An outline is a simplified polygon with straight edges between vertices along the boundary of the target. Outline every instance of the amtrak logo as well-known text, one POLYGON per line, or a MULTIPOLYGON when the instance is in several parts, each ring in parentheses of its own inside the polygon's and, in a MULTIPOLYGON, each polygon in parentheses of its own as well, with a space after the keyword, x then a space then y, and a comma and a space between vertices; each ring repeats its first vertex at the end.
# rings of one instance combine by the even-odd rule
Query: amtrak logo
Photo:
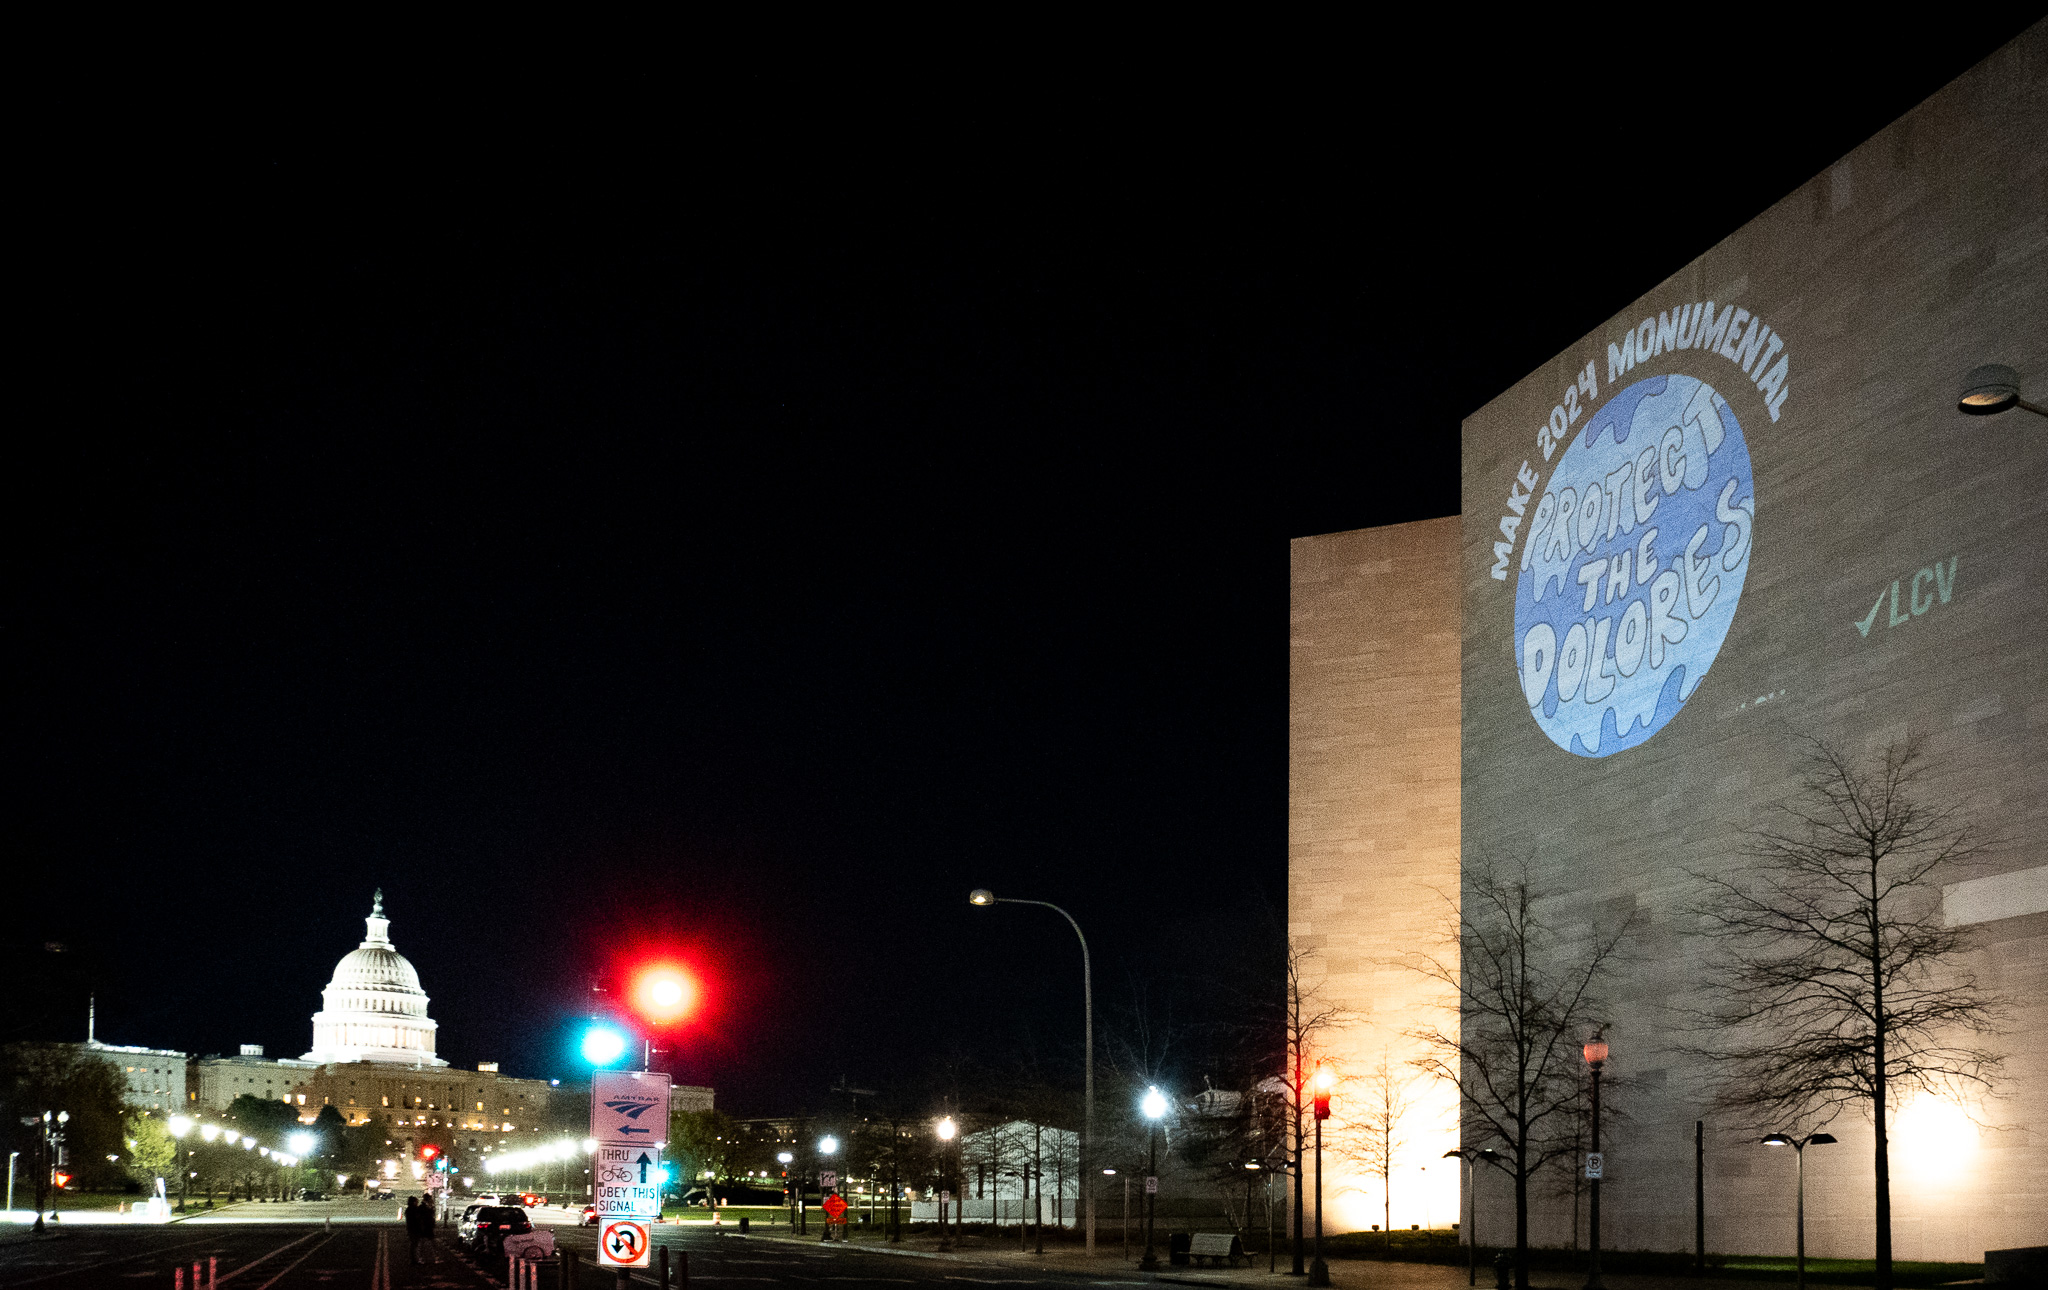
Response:
POLYGON ((1712 387, 1690 376, 1664 375, 1635 382, 1603 405, 1566 449, 1532 514, 1520 558, 1515 607, 1515 652, 1520 682, 1532 716, 1552 741, 1581 757, 1605 757, 1642 743, 1662 729, 1697 690, 1728 635, 1749 568, 1756 511, 1751 461, 1741 427, 1729 405, 1712 387))

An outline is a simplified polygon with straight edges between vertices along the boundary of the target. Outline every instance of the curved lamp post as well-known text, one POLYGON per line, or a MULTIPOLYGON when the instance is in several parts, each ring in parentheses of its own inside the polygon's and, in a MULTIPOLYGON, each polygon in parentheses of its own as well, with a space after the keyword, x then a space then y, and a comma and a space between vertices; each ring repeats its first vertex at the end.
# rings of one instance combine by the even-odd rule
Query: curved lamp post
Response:
POLYGON ((2018 373, 2010 367, 1998 364, 1986 364, 1973 369, 1965 376, 1958 398, 1958 410, 1964 414, 1982 416, 1993 415, 2017 407, 2048 418, 2048 409, 2026 401, 2020 394, 2018 373))
MULTIPOLYGON (((1468 1247, 1468 1285, 1476 1285, 1477 1226, 1476 1221, 1476 1165, 1483 1160, 1500 1168, 1503 1157, 1493 1148, 1478 1149, 1458 1149, 1445 1152, 1442 1158, 1458 1158, 1466 1163, 1469 1212, 1465 1231, 1468 1247)), ((1390 1233, 1390 1219, 1387 1224, 1390 1233)))
POLYGON ((1094 1127, 1093 1035, 1092 1012, 1092 964, 1085 935, 1072 915, 1055 904, 1043 901, 995 897, 990 889, 975 889, 970 893, 969 902, 977 906, 991 906, 998 903, 1034 905, 1052 909, 1067 920, 1079 939, 1083 960, 1084 1008, 1084 1120, 1082 1137, 1079 1145, 1078 1178, 1084 1190, 1086 1254, 1093 1256, 1096 1249, 1096 1194, 1093 1171, 1089 1167, 1091 1150, 1095 1140, 1094 1127))
POLYGON ((1794 1149, 1798 1164, 1798 1178, 1796 1220, 1796 1234, 1797 1252, 1796 1261, 1798 1290, 1804 1290, 1804 1190, 1803 1153, 1807 1146, 1835 1144, 1838 1139, 1824 1132, 1816 1132, 1802 1139, 1785 1133, 1773 1133, 1761 1139, 1761 1144, 1768 1146, 1789 1146, 1794 1149))

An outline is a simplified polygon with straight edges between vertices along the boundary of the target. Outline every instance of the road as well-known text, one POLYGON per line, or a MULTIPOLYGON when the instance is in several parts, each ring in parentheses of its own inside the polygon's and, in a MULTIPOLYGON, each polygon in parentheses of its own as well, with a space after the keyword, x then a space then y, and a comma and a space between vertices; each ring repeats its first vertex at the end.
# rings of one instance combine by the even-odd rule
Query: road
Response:
MULTIPOLYGON (((40 1287, 53 1290, 116 1286, 169 1290, 181 1268, 191 1289, 191 1267, 215 1268, 219 1284, 229 1290, 456 1288, 475 1290, 500 1284, 454 1254, 453 1228, 443 1229, 439 1262, 412 1267, 405 1233, 391 1206, 347 1200, 322 1203, 250 1206, 167 1225, 75 1226, 52 1238, 32 1239, 18 1229, 0 1237, 0 1287, 40 1287)), ((985 1286, 1145 1285, 1134 1277, 1119 1280, 1109 1269, 1101 1280, 872 1252, 858 1245, 827 1247, 785 1239, 745 1238, 701 1226, 657 1226, 653 1238, 678 1267, 687 1253, 690 1283, 720 1290, 783 1284, 926 1286, 933 1290, 977 1290, 985 1286)), ((534 1216, 583 1260, 582 1290, 610 1290, 611 1279, 594 1268, 596 1231, 575 1226, 569 1211, 541 1210, 534 1216)), ((635 1284, 658 1285, 653 1273, 641 1273, 635 1284)))

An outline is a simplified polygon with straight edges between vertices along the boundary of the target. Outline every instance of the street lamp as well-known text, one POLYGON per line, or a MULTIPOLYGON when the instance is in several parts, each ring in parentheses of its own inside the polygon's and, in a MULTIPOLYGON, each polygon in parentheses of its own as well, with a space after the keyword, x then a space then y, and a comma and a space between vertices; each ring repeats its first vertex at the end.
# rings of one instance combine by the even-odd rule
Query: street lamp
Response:
POLYGON ((1084 1114, 1083 1131, 1078 1151, 1078 1176, 1085 1190, 1085 1251, 1091 1257, 1096 1251, 1096 1194, 1093 1170, 1089 1167, 1091 1151, 1095 1140, 1094 1111, 1092 996, 1092 964, 1086 939, 1077 921, 1066 910, 1049 902, 995 897, 990 889, 975 889, 970 893, 969 902, 977 906, 992 906, 999 903, 1035 905, 1052 909, 1067 920, 1079 939, 1083 958, 1084 1014, 1084 1114))
POLYGON ((1156 1087, 1149 1087, 1140 1104, 1140 1109, 1149 1124, 1149 1139, 1150 1161, 1145 1187, 1145 1251, 1138 1266, 1141 1271, 1157 1271, 1159 1266, 1154 1247, 1154 1232, 1158 1184, 1157 1167, 1158 1123, 1168 1109, 1167 1099, 1156 1087))
POLYGON ((1591 1145, 1586 1164, 1586 1173, 1590 1182, 1589 1217, 1589 1236, 1590 1258, 1586 1290, 1604 1290, 1600 1265, 1601 1178, 1604 1173, 1604 1159, 1601 1154, 1600 1121, 1601 1104, 1600 1093, 1602 1071, 1609 1056, 1609 1047, 1602 1027, 1583 1047, 1583 1054, 1591 1073, 1591 1145))
MULTIPOLYGON (((951 1250, 951 1229, 948 1224, 946 1210, 949 1191, 948 1185, 952 1180, 946 1166, 944 1146, 941 1147, 940 1157, 942 1190, 938 1215, 940 1224, 940 1247, 942 1251, 951 1250)), ((959 1129, 952 1117, 946 1116, 939 1121, 935 1129, 936 1134, 943 1144, 952 1143, 959 1129)), ((964 1209, 964 1194, 957 1203, 964 1209)), ((955 1222, 959 1218, 960 1210, 955 1209, 955 1222)))
POLYGON ((1798 1290, 1804 1290, 1804 1188, 1803 1153, 1807 1146, 1836 1144, 1838 1140, 1833 1136, 1824 1132, 1816 1132, 1802 1139, 1786 1133, 1773 1133, 1760 1140, 1762 1145, 1778 1147, 1789 1146, 1795 1150, 1798 1178, 1796 1217, 1796 1261, 1798 1290))
POLYGON ((1316 1123, 1315 1166, 1315 1221, 1313 1254, 1307 1285, 1325 1287, 1330 1285, 1328 1268, 1323 1256, 1323 1184, 1322 1180, 1323 1126, 1330 1114, 1331 1091, 1334 1083, 1334 1073, 1319 1062, 1313 1078, 1314 1095, 1314 1118, 1316 1123))
POLYGON ((1958 410, 1964 414, 1981 416, 1998 414, 2014 406, 2048 418, 2048 409, 2033 404, 2020 397, 2019 375, 2013 368, 1998 364, 1986 364, 1973 369, 1965 376, 1958 398, 1958 410))
POLYGON ((189 1182, 191 1174, 189 1163, 191 1153, 184 1148, 183 1141, 195 1124, 191 1119, 182 1115, 173 1115, 166 1121, 166 1128, 178 1143, 177 1155, 180 1163, 180 1199, 177 1212, 186 1212, 189 1196, 189 1182))
MULTIPOLYGON (((1495 1149, 1458 1149, 1445 1152, 1443 1158, 1459 1158, 1465 1162, 1469 1197, 1469 1214, 1466 1225, 1466 1235, 1468 1246, 1468 1285, 1476 1285, 1476 1256, 1477 1248, 1476 1211, 1476 1164, 1482 1160, 1500 1167, 1502 1157, 1495 1149)), ((1391 1224, 1389 1215, 1387 1226, 1390 1241, 1391 1224)))

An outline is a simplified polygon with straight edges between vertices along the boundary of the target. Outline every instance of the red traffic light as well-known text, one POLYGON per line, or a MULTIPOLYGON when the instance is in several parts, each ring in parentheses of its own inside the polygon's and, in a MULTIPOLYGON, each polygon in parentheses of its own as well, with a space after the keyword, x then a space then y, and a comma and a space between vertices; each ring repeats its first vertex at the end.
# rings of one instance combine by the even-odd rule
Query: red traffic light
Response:
POLYGON ((440 1153, 440 1149, 437 1145, 431 1144, 426 1144, 420 1149, 421 1158, 426 1161, 433 1161, 440 1153))
POLYGON ((57 1188, 62 1189, 68 1187, 72 1177, 68 1172, 59 1171, 54 1174, 57 1188))
POLYGON ((1314 1099, 1314 1112, 1316 1120, 1327 1120, 1330 1115, 1330 1095, 1326 1093, 1318 1093, 1314 1099))
POLYGON ((698 991, 695 981, 683 970, 671 964, 662 963, 644 967, 635 974, 631 993, 634 1009, 648 1022, 658 1025, 680 1021, 692 1011, 697 1001, 698 991))

